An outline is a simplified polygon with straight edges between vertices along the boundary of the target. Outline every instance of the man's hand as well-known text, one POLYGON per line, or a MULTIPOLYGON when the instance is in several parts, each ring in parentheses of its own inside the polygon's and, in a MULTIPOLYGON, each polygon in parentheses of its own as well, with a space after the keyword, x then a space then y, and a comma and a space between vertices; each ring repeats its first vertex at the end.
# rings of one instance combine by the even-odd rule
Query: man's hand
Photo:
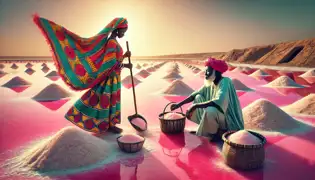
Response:
POLYGON ((124 58, 129 57, 130 58, 131 57, 131 53, 132 52, 128 51, 124 53, 126 54, 123 55, 124 58))
POLYGON ((177 104, 172 104, 170 108, 171 110, 172 111, 177 109, 181 107, 180 105, 176 103, 177 104))
POLYGON ((192 106, 187 109, 186 113, 186 117, 187 119, 191 119, 193 113, 197 108, 197 107, 194 103, 192 106))

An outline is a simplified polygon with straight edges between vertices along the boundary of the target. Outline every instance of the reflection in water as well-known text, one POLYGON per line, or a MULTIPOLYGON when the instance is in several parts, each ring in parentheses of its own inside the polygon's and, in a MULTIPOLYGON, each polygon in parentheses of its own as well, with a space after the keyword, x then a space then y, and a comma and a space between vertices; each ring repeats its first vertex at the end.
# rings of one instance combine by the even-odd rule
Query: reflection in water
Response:
POLYGON ((164 154, 171 157, 175 157, 177 158, 180 154, 182 150, 185 146, 185 134, 183 133, 169 135, 161 132, 160 134, 159 143, 162 147, 162 150, 164 154))

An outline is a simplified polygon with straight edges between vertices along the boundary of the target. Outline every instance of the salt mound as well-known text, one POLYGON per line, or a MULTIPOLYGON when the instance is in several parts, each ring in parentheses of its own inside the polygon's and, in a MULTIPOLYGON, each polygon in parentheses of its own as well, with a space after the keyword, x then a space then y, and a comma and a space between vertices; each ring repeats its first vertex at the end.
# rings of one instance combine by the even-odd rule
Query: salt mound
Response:
POLYGON ((28 169, 41 172, 47 172, 51 171, 64 170, 75 169, 95 164, 105 159, 110 155, 110 149, 106 142, 101 139, 91 135, 86 132, 74 127, 67 127, 62 129, 53 136, 44 141, 33 146, 29 149, 21 154, 16 158, 20 162, 15 162, 20 169, 28 169))
MULTIPOLYGON (((122 84, 127 85, 132 85, 132 80, 130 75, 126 76, 122 81, 121 80, 122 84)), ((135 86, 139 84, 140 83, 142 82, 135 77, 133 77, 134 84, 135 86)))
POLYGON ((0 64, 0 69, 6 68, 5 67, 5 65, 4 64, 0 64))
POLYGON ((230 135, 228 138, 231 142, 238 144, 247 145, 259 145, 261 142, 261 140, 257 137, 251 133, 246 130, 240 130, 230 135))
POLYGON ((28 86, 32 84, 31 83, 18 76, 17 76, 13 78, 9 81, 3 85, 1 86, 9 88, 24 86, 28 86))
POLYGON ((60 86, 56 84, 52 83, 54 84, 51 84, 46 87, 36 95, 31 99, 33 99, 37 101, 53 101, 58 100, 69 97, 72 95, 60 86))
POLYGON ((132 119, 131 123, 136 126, 140 128, 142 130, 146 130, 147 129, 147 125, 145 121, 143 119, 139 118, 136 118, 132 119))
POLYGON ((8 73, 3 72, 5 71, 0 70, 0 78, 7 74, 8 73))
POLYGON ((136 74, 138 76, 140 76, 144 78, 148 77, 150 74, 149 72, 143 69, 136 74))
POLYGON ((252 91, 252 89, 251 89, 245 85, 240 81, 236 79, 232 79, 232 83, 233 83, 236 90, 245 91, 252 91))
POLYGON ((14 62, 11 67, 13 69, 17 69, 18 67, 14 62))
POLYGON ((249 72, 253 71, 253 69, 249 67, 244 67, 243 66, 242 71, 249 72))
POLYGON ((176 72, 173 71, 173 72, 168 73, 167 75, 162 78, 164 79, 182 79, 183 77, 176 72))
POLYGON ((30 75, 32 75, 35 71, 31 68, 29 68, 25 70, 25 74, 26 73, 30 75))
POLYGON ((180 119, 184 117, 182 114, 179 114, 174 112, 170 112, 170 113, 165 114, 163 119, 168 120, 176 120, 180 119))
POLYGON ((25 66, 25 67, 30 68, 33 66, 31 63, 27 63, 25 66))
POLYGON ((249 76, 253 76, 256 77, 265 76, 271 76, 269 74, 264 71, 260 69, 257 70, 249 76))
POLYGON ((299 122, 297 121, 278 107, 270 102, 264 99, 258 99, 244 108, 243 109, 243 113, 245 128, 248 129, 253 129, 269 131, 280 131, 291 130, 297 128, 299 128, 299 122))
POLYGON ((46 77, 60 76, 59 75, 56 71, 51 71, 50 73, 45 76, 46 77))
POLYGON ((303 77, 314 77, 315 75, 315 69, 310 69, 312 70, 309 70, 300 76, 303 77))
POLYGON ((309 94, 309 95, 301 99, 290 105, 283 108, 286 112, 296 114, 314 115, 315 115, 315 94, 309 94))
POLYGON ((48 65, 46 63, 42 63, 41 67, 42 66, 43 67, 48 65))
POLYGON ((141 65, 138 63, 136 66, 137 69, 141 69, 141 65))
POLYGON ((44 66, 41 70, 45 73, 47 73, 50 69, 46 66, 44 66))
POLYGON ((119 142, 126 143, 138 143, 144 140, 144 138, 138 135, 132 134, 127 134, 125 135, 124 135, 119 138, 118 139, 119 142))
POLYGON ((231 71, 233 72, 243 72, 243 69, 241 67, 237 67, 233 70, 231 71))
POLYGON ((267 84, 266 86, 273 87, 290 87, 303 88, 304 86, 298 84, 293 80, 287 76, 281 76, 279 77, 273 81, 267 84))
POLYGON ((172 95, 180 95, 187 96, 191 94, 191 93, 195 91, 186 84, 180 80, 176 80, 172 82, 169 87, 168 87, 164 90, 162 92, 163 94, 172 95))

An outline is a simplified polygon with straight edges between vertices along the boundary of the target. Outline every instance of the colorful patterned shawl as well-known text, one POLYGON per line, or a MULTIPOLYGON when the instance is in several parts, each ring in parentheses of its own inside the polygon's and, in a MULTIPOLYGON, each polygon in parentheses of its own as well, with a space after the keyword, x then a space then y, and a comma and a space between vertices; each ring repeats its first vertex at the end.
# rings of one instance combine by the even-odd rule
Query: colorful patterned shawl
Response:
POLYGON ((74 90, 82 90, 90 88, 101 82, 114 70, 120 65, 116 57, 116 53, 115 49, 105 49, 105 46, 108 40, 108 35, 114 30, 118 28, 124 28, 128 26, 128 21, 124 18, 116 18, 110 22, 107 26, 96 35, 89 38, 83 38, 75 34, 63 27, 51 21, 38 16, 39 15, 34 15, 33 20, 42 32, 51 48, 56 66, 59 74, 62 78, 64 82, 74 90))

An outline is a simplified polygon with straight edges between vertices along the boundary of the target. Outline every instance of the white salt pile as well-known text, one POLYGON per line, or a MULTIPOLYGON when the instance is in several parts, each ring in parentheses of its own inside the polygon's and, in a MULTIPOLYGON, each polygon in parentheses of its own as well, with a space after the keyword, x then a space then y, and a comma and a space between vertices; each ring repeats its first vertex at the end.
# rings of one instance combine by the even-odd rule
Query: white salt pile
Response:
POLYGON ((257 70, 250 75, 251 76, 257 77, 270 76, 269 74, 264 71, 260 69, 257 70))
POLYGON ((309 94, 309 95, 299 100, 294 103, 283 108, 282 109, 288 113, 297 114, 311 115, 315 115, 315 94, 309 94))
POLYGON ((149 64, 145 63, 141 66, 145 67, 148 66, 148 65, 149 64))
POLYGON ((141 66, 138 62, 136 66, 137 69, 141 69, 141 66))
POLYGON ((162 94, 169 95, 170 95, 187 96, 191 94, 191 93, 195 91, 194 90, 186 84, 180 80, 176 80, 172 82, 166 89, 162 91, 162 94))
POLYGON ((304 86, 298 84, 293 80, 287 76, 281 76, 279 77, 273 81, 269 83, 266 85, 264 86, 271 87, 286 87, 299 88, 303 88, 304 86))
POLYGON ((165 114, 163 119, 168 120, 175 120, 180 119, 184 117, 182 114, 179 114, 174 112, 170 112, 170 113, 165 114))
POLYGON ((251 133, 246 130, 241 130, 231 134, 228 138, 228 140, 232 142, 237 144, 248 145, 259 145, 261 142, 261 140, 257 137, 251 133))
POLYGON ((144 138, 138 135, 134 134, 128 134, 121 136, 118 140, 119 142, 126 143, 138 143, 143 141, 144 139, 144 138))
POLYGON ((315 69, 310 69, 312 70, 309 70, 300 76, 303 77, 315 77, 315 69))
POLYGON ((136 76, 141 76, 139 77, 145 78, 149 76, 151 74, 149 72, 143 69, 137 73, 136 76))
POLYGON ((50 73, 45 76, 46 77, 60 76, 59 75, 56 71, 51 71, 50 73))
POLYGON ((131 120, 131 123, 136 126, 142 130, 146 130, 147 129, 147 125, 145 121, 143 119, 139 118, 135 118, 131 120))
POLYGON ((243 113, 245 128, 248 129, 252 129, 270 131, 285 131, 294 129, 300 127, 300 123, 285 112, 275 105, 268 101, 264 99, 258 99, 244 108, 243 109, 243 113))
MULTIPOLYGON (((132 80, 130 75, 129 75, 125 77, 121 82, 124 86, 128 89, 132 87, 132 80)), ((135 77, 133 77, 134 85, 135 86, 139 84, 140 83, 142 82, 135 77)))
POLYGON ((180 75, 179 74, 179 73, 172 71, 174 72, 170 72, 163 77, 163 79, 182 79, 184 78, 180 75))
POLYGON ((30 75, 32 75, 35 71, 31 68, 29 68, 25 70, 25 74, 26 73, 30 75))
POLYGON ((41 68, 42 72, 47 73, 50 69, 46 66, 45 65, 42 69, 41 68))
POLYGON ((32 84, 31 83, 18 76, 17 76, 13 78, 9 81, 3 85, 1 86, 9 88, 24 86, 28 86, 32 84))
POLYGON ((252 89, 248 87, 240 81, 237 79, 232 78, 232 83, 233 83, 236 90, 243 91, 252 91, 252 89))
POLYGON ((14 62, 11 67, 13 69, 17 69, 18 67, 14 62))
POLYGON ((31 63, 27 63, 25 66, 25 67, 30 68, 33 66, 31 63))
POLYGON ((95 164, 107 158, 110 154, 110 148, 105 141, 77 128, 73 127, 67 127, 62 129, 53 136, 36 144, 25 150, 8 164, 18 171, 32 170, 33 171, 45 172, 63 170, 75 169, 95 164))
POLYGON ((33 99, 37 101, 54 101, 59 100, 65 98, 67 98, 71 96, 72 95, 60 86, 56 84, 52 83, 46 87, 36 95, 31 99, 33 99))

